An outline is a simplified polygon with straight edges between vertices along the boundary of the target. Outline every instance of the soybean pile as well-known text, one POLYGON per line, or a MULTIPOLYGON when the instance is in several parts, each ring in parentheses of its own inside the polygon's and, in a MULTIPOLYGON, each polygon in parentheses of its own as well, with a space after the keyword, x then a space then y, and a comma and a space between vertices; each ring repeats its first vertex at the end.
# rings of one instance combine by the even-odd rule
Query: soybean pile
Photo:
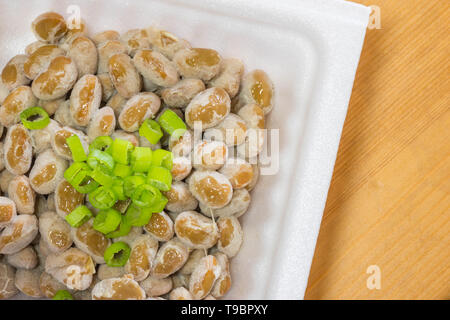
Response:
POLYGON ((192 47, 188 41, 155 26, 120 33, 112 29, 90 35, 84 19, 77 25, 55 12, 46 12, 35 18, 30 27, 37 40, 27 46, 24 53, 13 56, 1 71, 0 86, 0 257, 0 299, 13 298, 20 292, 32 298, 48 298, 56 300, 120 300, 127 299, 150 300, 160 299, 181 300, 218 299, 226 296, 232 285, 230 261, 240 250, 244 237, 239 218, 249 209, 251 192, 257 183, 259 175, 258 157, 264 148, 266 117, 272 110, 274 101, 274 86, 268 75, 260 69, 245 72, 243 62, 236 58, 224 58, 216 50, 192 47))

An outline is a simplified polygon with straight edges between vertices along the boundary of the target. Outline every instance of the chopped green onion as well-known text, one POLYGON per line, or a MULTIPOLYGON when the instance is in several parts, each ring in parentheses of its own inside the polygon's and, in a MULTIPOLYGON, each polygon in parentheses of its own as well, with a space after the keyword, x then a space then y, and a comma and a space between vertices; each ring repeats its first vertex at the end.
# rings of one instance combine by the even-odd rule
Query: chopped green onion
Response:
POLYGON ((110 209, 100 211, 95 218, 93 224, 93 229, 94 229, 104 234, 106 234, 115 231, 121 222, 121 214, 119 211, 110 208, 110 209))
POLYGON ((73 186, 79 193, 81 193, 85 194, 90 193, 96 189, 99 185, 100 184, 91 178, 93 177, 87 176, 77 185, 73 186))
POLYGON ((99 184, 90 177, 91 169, 86 163, 82 162, 74 162, 64 173, 64 177, 78 192, 83 193, 88 193, 96 189, 99 184))
POLYGON ((129 163, 130 155, 133 149, 134 149, 134 145, 130 142, 122 139, 116 138, 112 144, 111 147, 111 153, 114 160, 119 163, 126 165, 129 163))
POLYGON ((162 197, 161 192, 155 187, 148 184, 141 184, 135 189, 131 196, 132 202, 138 206, 143 208, 152 206, 155 203, 162 197))
POLYGON ((164 130, 171 135, 173 134, 175 130, 177 130, 177 134, 181 134, 181 131, 185 132, 186 128, 186 125, 182 119, 173 111, 167 108, 159 118, 159 123, 164 130))
POLYGON ((89 166, 93 169, 94 169, 100 164, 104 166, 106 168, 111 171, 114 169, 114 160, 112 156, 106 152, 95 149, 93 150, 92 150, 87 158, 87 162, 89 166))
POLYGON ((73 160, 76 162, 82 162, 87 160, 87 157, 84 149, 80 139, 77 135, 72 135, 66 139, 66 142, 71 152, 73 160))
POLYGON ((133 171, 138 172, 147 172, 151 164, 152 154, 152 152, 150 148, 144 147, 135 147, 135 148, 131 154, 131 156, 130 163, 133 171))
POLYGON ((108 171, 103 165, 99 164, 94 169, 90 174, 91 177, 97 182, 101 185, 105 186, 110 187, 112 186, 114 181, 114 177, 109 174, 108 171))
POLYGON ((113 174, 116 176, 124 178, 131 175, 132 173, 132 169, 130 166, 119 163, 116 163, 113 172, 113 174))
POLYGON ((160 140, 163 135, 163 133, 160 126, 155 120, 148 119, 144 121, 139 130, 139 135, 144 137, 152 144, 156 144, 160 140))
POLYGON ((84 224, 87 221, 92 217, 92 213, 86 206, 82 205, 81 205, 77 207, 72 211, 72 212, 65 216, 65 219, 72 227, 77 228, 84 224))
POLYGON ((141 176, 145 178, 147 177, 147 173, 145 172, 134 172, 134 175, 137 176, 141 176))
POLYGON ((52 300, 74 300, 71 294, 66 290, 58 290, 54 296, 53 296, 52 300))
POLYGON ((146 178, 142 176, 136 175, 132 176, 130 176, 125 178, 124 181, 124 192, 125 196, 130 197, 135 190, 139 185, 145 184, 146 180, 146 178))
POLYGON ((32 107, 24 110, 20 113, 20 118, 22 122, 23 125, 28 129, 34 130, 41 129, 45 128, 50 123, 50 119, 48 114, 47 113, 43 108, 39 107, 32 107), (39 118, 35 120, 30 120, 28 119, 33 118, 35 117, 39 118))
POLYGON ((152 211, 148 208, 141 208, 134 204, 131 204, 128 208, 126 212, 126 215, 129 219, 131 225, 133 226, 140 227, 144 226, 148 223, 151 218, 152 214, 152 211))
POLYGON ((117 177, 114 177, 113 179, 113 183, 111 187, 113 191, 116 195, 119 201, 120 200, 125 200, 127 199, 124 193, 124 182, 121 178, 117 177))
POLYGON ((168 201, 168 200, 164 195, 160 195, 162 196, 154 203, 148 208, 151 212, 155 213, 163 211, 168 201))
POLYGON ((122 215, 121 218, 121 222, 118 229, 110 233, 106 234, 106 237, 109 238, 116 238, 128 235, 128 234, 130 231, 132 226, 131 225, 129 219, 126 215, 122 215))
POLYGON ((152 156, 152 165, 155 166, 159 166, 167 168, 168 170, 172 170, 173 164, 173 156, 172 152, 162 149, 158 149, 153 151, 152 156))
POLYGON ((100 186, 95 190, 90 193, 89 193, 88 197, 89 201, 92 205, 93 206, 98 209, 106 209, 110 208, 114 205, 117 200, 117 197, 113 190, 104 186, 100 186))
POLYGON ((65 170, 64 174, 64 178, 74 187, 82 182, 85 177, 89 174, 91 170, 87 164, 83 162, 74 162, 69 168, 65 170))
MULTIPOLYGON (((147 224, 153 213, 162 211, 169 200, 160 192, 170 190, 172 182, 171 170, 173 165, 173 155, 170 151, 159 149, 154 151, 146 147, 135 147, 131 142, 121 139, 113 140, 108 136, 97 137, 89 147, 90 153, 86 156, 79 137, 73 136, 67 140, 75 161, 64 173, 64 177, 77 191, 88 194, 88 200, 93 207, 101 210, 94 220, 93 227, 96 230, 105 234, 107 238, 115 238, 126 236, 134 225, 140 227, 147 224)), ((79 206, 65 218, 69 224, 75 227, 80 226, 92 217, 91 211, 85 206, 79 206)), ((147 121, 148 128, 160 128, 153 122, 147 121)))
POLYGON ((95 138, 89 146, 89 151, 91 152, 96 149, 96 150, 103 151, 107 152, 111 146, 113 142, 113 140, 111 137, 107 136, 100 136, 96 138, 95 138))
POLYGON ((171 172, 167 169, 163 167, 157 166, 151 166, 149 170, 148 169, 147 183, 163 191, 169 191, 171 187, 172 181, 172 177, 171 172))
POLYGON ((129 258, 131 251, 131 247, 130 249, 129 245, 124 242, 119 241, 112 244, 105 250, 104 254, 104 258, 107 265, 111 267, 121 267, 125 265, 129 258))

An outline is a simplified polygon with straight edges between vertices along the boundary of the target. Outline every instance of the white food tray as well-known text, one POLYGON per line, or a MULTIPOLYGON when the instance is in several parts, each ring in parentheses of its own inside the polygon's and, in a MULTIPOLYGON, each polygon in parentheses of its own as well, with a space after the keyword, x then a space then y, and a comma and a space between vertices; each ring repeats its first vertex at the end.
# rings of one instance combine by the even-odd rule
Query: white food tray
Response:
POLYGON ((67 15, 67 6, 75 4, 80 7, 82 18, 86 20, 90 34, 107 29, 115 29, 122 32, 132 28, 142 28, 154 24, 170 31, 190 41, 193 46, 215 48, 225 57, 237 57, 243 60, 247 71, 257 68, 264 69, 272 79, 276 87, 275 106, 268 119, 268 128, 280 128, 279 171, 276 175, 262 176, 252 195, 251 209, 241 218, 245 239, 241 251, 232 261, 232 288, 226 297, 230 299, 303 299, 311 263, 336 155, 370 11, 367 7, 339 0, 286 0, 282 1, 264 0, 152 0, 129 1, 119 0, 82 1, 70 0, 41 0, 37 1, 19 0, 0 0, 0 66, 4 65, 11 57, 23 51, 26 45, 35 40, 30 28, 31 21, 41 13, 51 10, 67 15))

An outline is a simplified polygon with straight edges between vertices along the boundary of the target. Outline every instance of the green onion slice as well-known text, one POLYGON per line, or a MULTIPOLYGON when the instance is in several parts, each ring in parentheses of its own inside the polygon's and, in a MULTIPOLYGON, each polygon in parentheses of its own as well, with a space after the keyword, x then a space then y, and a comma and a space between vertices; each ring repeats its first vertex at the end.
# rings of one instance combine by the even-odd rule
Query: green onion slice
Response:
POLYGON ((101 185, 105 186, 110 187, 112 186, 114 181, 114 176, 110 175, 107 168, 100 164, 94 168, 90 174, 91 177, 97 182, 101 185))
POLYGON ((22 122, 23 125, 28 129, 34 130, 41 129, 45 128, 50 123, 50 119, 48 114, 47 113, 43 108, 39 107, 32 107, 22 111, 20 114, 20 118, 22 122), (35 118, 34 120, 29 120, 32 119, 35 118))
POLYGON ((134 172, 133 176, 134 175, 137 176, 141 176, 145 178, 147 177, 147 173, 145 172, 134 172))
POLYGON ((65 216, 65 219, 72 227, 77 228, 84 224, 86 222, 92 217, 92 213, 86 206, 82 205, 81 205, 77 207, 72 211, 72 212, 65 216))
POLYGON ((133 172, 131 167, 130 166, 119 163, 116 163, 113 172, 113 174, 116 176, 124 178, 128 176, 132 175, 133 172))
POLYGON ((167 168, 168 170, 172 170, 173 164, 173 156, 172 152, 162 149, 158 149, 153 151, 152 156, 152 165, 155 166, 159 166, 167 168))
POLYGON ((168 200, 164 195, 160 195, 162 196, 154 203, 149 207, 148 208, 151 212, 155 213, 162 212, 164 209, 168 201, 168 200))
POLYGON ((151 164, 152 155, 152 151, 150 148, 144 147, 135 147, 135 148, 131 154, 131 156, 130 163, 133 171, 138 172, 147 172, 151 164))
POLYGON ((111 267, 121 267, 125 265, 129 258, 131 251, 131 249, 129 245, 124 242, 119 241, 112 244, 105 250, 104 257, 106 264, 111 267))
POLYGON ((141 208, 150 207, 156 203, 161 199, 162 195, 160 191, 155 187, 148 184, 142 184, 138 186, 132 194, 131 197, 133 203, 141 208))
POLYGON ((127 208, 126 215, 127 216, 132 226, 140 227, 144 226, 148 223, 151 218, 152 214, 152 211, 148 208, 143 208, 139 207, 133 203, 127 208))
POLYGON ((103 151, 107 152, 111 146, 113 142, 113 140, 111 137, 107 136, 100 136, 96 138, 95 138, 89 146, 89 151, 92 152, 92 150, 96 150, 103 151))
POLYGON ((125 200, 128 198, 125 196, 124 189, 124 180, 118 177, 114 177, 113 179, 113 183, 111 187, 111 188, 116 195, 118 200, 125 200))
POLYGON ((160 140, 163 135, 163 133, 160 126, 155 120, 148 119, 143 122, 143 123, 139 129, 139 135, 144 137, 152 144, 156 144, 160 140))
POLYGON ((98 213, 94 220, 93 225, 93 229, 94 229, 104 234, 106 234, 115 231, 121 222, 121 213, 118 211, 114 209, 110 208, 111 209, 102 210, 98 213))
POLYGON ((148 169, 147 183, 163 191, 169 191, 171 188, 172 180, 172 176, 170 171, 166 168, 158 166, 151 166, 149 170, 148 169))
POLYGON ((74 162, 64 173, 64 177, 78 192, 83 193, 89 193, 96 189, 100 185, 95 181, 90 177, 91 171, 90 167, 86 163, 82 162, 74 162))
POLYGON ((130 176, 125 178, 124 181, 124 192, 125 196, 130 197, 139 185, 145 184, 146 180, 145 176, 135 175, 134 176, 130 176))
POLYGON ((129 141, 117 138, 113 142, 111 146, 111 153, 114 160, 119 163, 126 165, 129 163, 130 155, 133 149, 134 149, 134 145, 130 142, 129 141))
POLYGON ((91 171, 90 167, 87 164, 83 162, 74 162, 69 168, 65 170, 64 174, 64 178, 74 187, 80 184, 91 171))
POLYGON ((114 169, 114 160, 112 156, 106 152, 95 149, 93 150, 92 150, 87 158, 87 162, 89 166, 93 169, 94 169, 100 164, 104 166, 107 169, 111 171, 114 169))
POLYGON ((88 175, 77 185, 73 186, 79 193, 81 193, 85 194, 90 193, 96 189, 99 185, 100 184, 93 179, 93 178, 88 175))
POLYGON ((167 108, 159 118, 159 123, 164 130, 171 135, 173 134, 176 129, 177 131, 177 135, 181 134, 182 131, 186 131, 186 125, 182 119, 173 111, 167 108))
POLYGON ((89 194, 88 197, 89 201, 92 205, 93 206, 98 209, 106 209, 110 208, 114 205, 117 200, 117 197, 113 190, 109 188, 104 186, 100 186, 89 194))
POLYGON ((77 135, 72 135, 66 139, 66 142, 72 154, 72 157, 75 162, 82 162, 87 160, 87 157, 84 149, 80 139, 77 135))
POLYGON ((54 296, 53 296, 52 300, 74 300, 71 294, 66 290, 58 290, 54 296))
POLYGON ((106 237, 109 238, 116 238, 128 235, 132 227, 128 217, 126 215, 122 215, 121 220, 121 222, 118 229, 110 233, 106 234, 106 237))

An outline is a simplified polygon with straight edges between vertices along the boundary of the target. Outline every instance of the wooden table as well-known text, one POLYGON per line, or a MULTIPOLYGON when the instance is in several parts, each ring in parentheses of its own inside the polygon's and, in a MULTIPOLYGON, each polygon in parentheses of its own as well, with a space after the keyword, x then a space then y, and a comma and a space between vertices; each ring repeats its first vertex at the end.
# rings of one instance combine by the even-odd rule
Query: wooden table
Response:
POLYGON ((450 299, 450 87, 449 80, 450 38, 449 34, 450 2, 445 0, 360 0, 354 1, 367 5, 377 5, 381 10, 381 29, 368 30, 356 78, 327 201, 305 298, 310 299, 450 299), (372 265, 379 266, 381 288, 369 290, 366 284, 368 277, 367 268, 372 265))

